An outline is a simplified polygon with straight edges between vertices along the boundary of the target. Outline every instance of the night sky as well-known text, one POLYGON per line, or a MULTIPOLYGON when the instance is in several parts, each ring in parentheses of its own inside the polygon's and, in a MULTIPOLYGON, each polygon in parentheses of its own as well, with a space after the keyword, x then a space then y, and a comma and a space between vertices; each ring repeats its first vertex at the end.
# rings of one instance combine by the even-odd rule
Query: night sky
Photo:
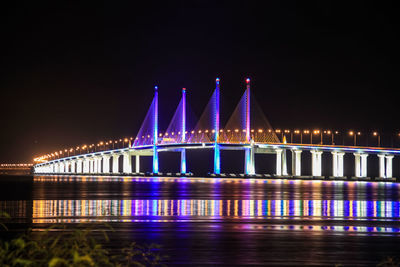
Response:
POLYGON ((343 4, 333 1, 298 2, 274 1, 269 4, 251 1, 231 2, 198 1, 164 2, 147 1, 143 3, 110 1, 13 1, 1 9, 1 66, 0 79, 1 101, 0 162, 30 162, 34 156, 77 145, 93 143, 108 139, 135 136, 152 100, 154 84, 159 86, 161 129, 166 127, 179 101, 182 86, 188 88, 188 101, 195 113, 200 115, 214 89, 216 76, 221 78, 221 107, 225 121, 245 90, 244 78, 251 77, 253 92, 274 128, 299 128, 374 130, 394 132, 400 129, 397 92, 399 88, 399 22, 398 9, 387 3, 371 4, 363 1, 343 4))

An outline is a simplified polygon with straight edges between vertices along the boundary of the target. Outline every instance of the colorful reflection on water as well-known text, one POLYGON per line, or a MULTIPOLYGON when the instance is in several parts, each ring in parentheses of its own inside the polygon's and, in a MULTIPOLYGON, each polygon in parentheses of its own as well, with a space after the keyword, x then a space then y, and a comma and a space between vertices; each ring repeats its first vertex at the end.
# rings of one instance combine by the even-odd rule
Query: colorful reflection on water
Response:
POLYGON ((47 223, 62 222, 66 223, 103 222, 197 222, 205 221, 214 222, 232 221, 241 223, 234 226, 242 229, 251 229, 255 228, 320 231, 325 230, 363 232, 400 232, 400 215, 399 184, 332 181, 315 181, 248 179, 169 178, 161 177, 144 178, 138 177, 105 177, 85 176, 81 177, 61 176, 41 176, 34 178, 34 200, 8 200, 0 201, 0 210, 7 211, 13 218, 32 218, 32 223, 47 223), (108 199, 106 194, 111 192, 115 199, 108 199), (115 185, 123 187, 110 188, 115 185), (51 199, 55 196, 61 199, 51 199))
POLYGON ((169 216, 188 217, 192 216, 224 218, 257 218, 261 219, 276 218, 283 219, 287 218, 318 219, 328 219, 367 220, 382 219, 395 221, 399 220, 399 202, 381 201, 353 201, 331 200, 151 200, 148 199, 144 200, 33 200, 33 219, 57 217, 77 217, 112 216, 139 216, 162 217, 169 216))
MULTIPOLYGON (((104 221, 114 222, 141 221, 166 222, 187 220, 186 221, 203 219, 207 220, 224 219, 257 219, 263 222, 268 222, 268 219, 291 220, 308 220, 312 221, 331 220, 352 221, 356 220, 367 221, 399 221, 399 201, 355 201, 333 200, 184 200, 153 200, 147 199, 145 200, 33 200, 32 207, 32 215, 33 223, 51 223, 61 221, 65 223, 104 221)), ((398 232, 399 228, 387 227, 343 226, 282 225, 278 227, 277 225, 267 227, 295 230, 305 229, 310 230, 325 230, 371 232, 398 232)), ((28 209, 29 201, 17 201, 20 203, 13 203, 16 201, 0 201, 0 208, 9 212, 15 217, 22 216, 28 209), (6 207, 20 207, 12 210, 6 207)), ((245 224, 239 227, 249 228, 257 226, 245 224)))

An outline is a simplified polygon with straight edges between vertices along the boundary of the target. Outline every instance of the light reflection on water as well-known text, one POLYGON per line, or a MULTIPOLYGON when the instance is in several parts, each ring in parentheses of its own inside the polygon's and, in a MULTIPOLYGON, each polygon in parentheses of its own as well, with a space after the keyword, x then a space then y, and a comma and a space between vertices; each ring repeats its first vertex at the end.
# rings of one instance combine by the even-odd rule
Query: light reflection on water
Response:
POLYGON ((233 179, 229 178, 217 179, 202 178, 138 177, 75 176, 34 176, 34 186, 35 197, 31 200, 0 200, 0 209, 9 213, 12 217, 31 218, 33 223, 47 223, 62 222, 66 223, 89 222, 195 222, 203 221, 218 222, 231 220, 242 223, 235 226, 243 229, 261 228, 291 230, 375 232, 400 232, 399 218, 400 202, 398 198, 399 184, 333 181, 311 181, 268 179, 233 179), (168 186, 180 184, 189 186, 175 188, 168 186), (111 185, 125 185, 120 188, 110 188, 111 185), (111 192, 115 199, 109 199, 107 193, 111 192), (254 223, 245 223, 250 219, 254 223), (273 219, 274 225, 270 224, 273 219))
POLYGON ((33 200, 33 218, 37 219, 51 217, 71 217, 116 216, 157 216, 161 217, 166 216, 171 216, 186 217, 193 216, 222 218, 225 217, 241 219, 242 218, 258 218, 262 219, 270 217, 282 219, 299 217, 302 219, 333 219, 366 220, 382 219, 399 221, 399 202, 385 201, 354 201, 332 200, 184 200, 155 200, 146 199, 144 200, 33 200))
MULTIPOLYGON (((399 221, 399 201, 366 201, 344 200, 203 200, 183 199, 175 200, 145 199, 143 200, 33 200, 32 207, 32 215, 33 223, 52 223, 60 221, 67 223, 102 221, 111 222, 167 222, 208 220, 229 219, 237 220, 250 219, 257 219, 261 222, 266 222, 270 219, 289 220, 309 220, 310 222, 324 220, 363 221, 399 221)), ((399 228, 393 227, 357 226, 285 225, 279 225, 259 226, 251 224, 244 224, 239 227, 244 229, 258 227, 265 227, 273 229, 290 230, 308 230, 319 231, 324 230, 366 232, 399 232, 399 228)), ((0 208, 13 212, 12 216, 21 216, 27 209, 28 201, 18 201, 20 205, 16 205, 15 201, 0 201, 0 208), (9 210, 7 207, 18 207, 18 209, 9 210)))

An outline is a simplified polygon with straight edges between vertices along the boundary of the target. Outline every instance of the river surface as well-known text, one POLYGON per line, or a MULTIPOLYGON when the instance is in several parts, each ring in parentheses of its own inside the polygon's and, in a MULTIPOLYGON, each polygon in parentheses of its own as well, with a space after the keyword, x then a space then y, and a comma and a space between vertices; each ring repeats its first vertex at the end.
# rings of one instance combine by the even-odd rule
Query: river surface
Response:
POLYGON ((35 176, 32 180, 25 178, 21 180, 17 177, 0 177, 0 210, 6 211, 14 218, 27 222, 36 231, 57 223, 76 224, 81 223, 89 225, 96 222, 110 223, 116 231, 109 233, 115 247, 131 241, 142 243, 155 243, 162 246, 162 252, 170 257, 165 261, 169 265, 247 265, 304 266, 333 266, 338 263, 347 266, 374 266, 386 257, 400 255, 400 185, 394 183, 328 181, 312 181, 264 179, 160 178, 74 176, 35 176))

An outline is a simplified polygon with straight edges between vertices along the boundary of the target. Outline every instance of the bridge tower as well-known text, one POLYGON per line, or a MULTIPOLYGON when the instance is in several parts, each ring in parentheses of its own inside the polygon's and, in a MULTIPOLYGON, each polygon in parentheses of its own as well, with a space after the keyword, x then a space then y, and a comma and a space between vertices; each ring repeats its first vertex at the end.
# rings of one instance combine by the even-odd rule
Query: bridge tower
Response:
POLYGON ((245 167, 244 165, 245 174, 251 175, 255 174, 254 153, 253 141, 251 138, 250 117, 250 107, 251 109, 250 102, 250 80, 248 77, 246 80, 245 107, 245 122, 246 140, 245 140, 249 145, 249 147, 245 147, 245 167))
POLYGON ((215 101, 214 105, 215 103, 214 109, 215 107, 214 118, 214 135, 215 133, 214 142, 214 174, 220 174, 221 172, 220 159, 220 145, 218 144, 219 138, 219 133, 220 113, 220 79, 216 77, 215 101))
MULTIPOLYGON (((182 138, 181 143, 185 143, 186 141, 186 88, 183 88, 182 91, 182 113, 181 130, 181 134, 182 138)), ((186 159, 186 149, 184 148, 182 148, 181 153, 181 173, 185 173, 187 172, 186 159)))
POLYGON ((154 111, 153 116, 154 114, 153 123, 154 123, 153 126, 153 173, 159 173, 158 150, 157 152, 158 136, 158 87, 156 86, 153 88, 155 89, 154 102, 154 111))

